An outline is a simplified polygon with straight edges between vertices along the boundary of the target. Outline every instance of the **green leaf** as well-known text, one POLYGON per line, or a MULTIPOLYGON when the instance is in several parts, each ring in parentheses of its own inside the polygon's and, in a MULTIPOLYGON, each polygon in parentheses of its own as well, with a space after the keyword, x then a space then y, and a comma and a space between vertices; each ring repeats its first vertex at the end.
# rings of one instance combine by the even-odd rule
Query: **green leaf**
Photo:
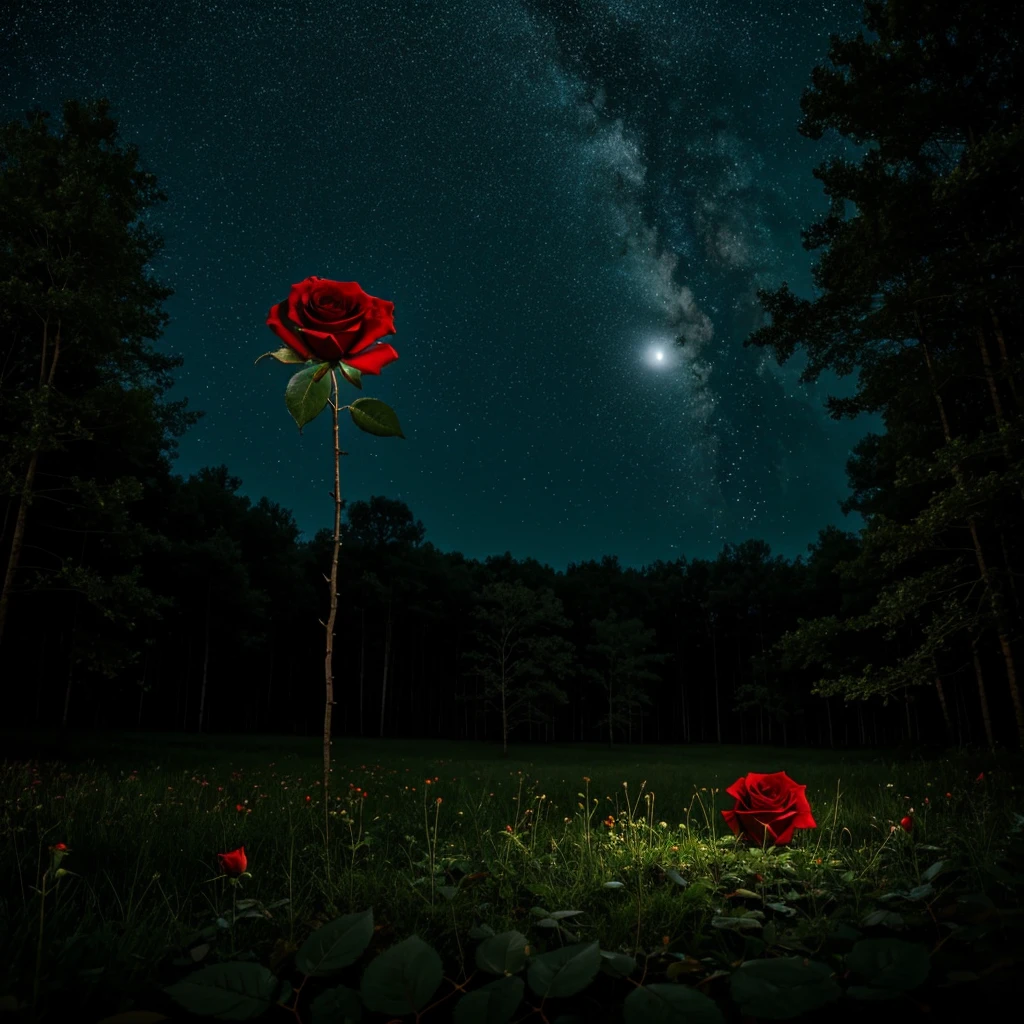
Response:
POLYGON ((231 961, 203 968, 164 989, 180 1007, 192 1013, 224 1020, 240 1021, 254 1019, 264 1013, 275 1003, 279 980, 265 967, 258 964, 231 961))
POLYGON ((427 1005, 443 979, 443 965, 440 957, 434 949, 417 936, 413 935, 382 953, 369 964, 363 973, 360 990, 364 1005, 375 1012, 399 1016, 417 1013, 427 1005))
POLYGON ((341 361, 338 365, 344 377, 358 389, 362 389, 362 371, 341 361))
POLYGON ((892 938, 863 939, 855 944, 847 956, 847 965, 851 970, 864 978, 871 987, 896 992, 908 991, 921 985, 927 979, 930 969, 930 956, 926 946, 892 938))
POLYGON ((600 950, 601 960, 601 970, 612 977, 623 978, 628 977, 635 971, 637 964, 635 958, 623 953, 611 951, 600 950))
POLYGON ((526 949, 530 941, 518 931, 509 931, 487 939, 478 946, 476 953, 476 963, 480 969, 497 975, 514 974, 521 970, 527 959, 526 949))
POLYGON ((280 363, 287 364, 301 364, 309 361, 288 347, 282 347, 276 350, 267 352, 263 354, 254 361, 254 365, 266 357, 271 357, 280 363))
POLYGON ((711 922, 711 927, 724 930, 741 931, 759 930, 762 926, 762 922, 755 917, 750 917, 746 916, 738 917, 714 916, 711 922))
POLYGON ((787 1019, 820 1007, 839 998, 841 992, 833 978, 831 967, 795 956, 781 958, 749 961, 741 965, 730 977, 730 991, 733 999, 738 1003, 743 1014, 768 1019, 787 1019))
POLYGON ((373 936, 373 913, 371 909, 363 912, 344 916, 326 924, 312 933, 301 946, 296 955, 296 968, 304 974, 312 976, 327 976, 349 966, 357 960, 367 948, 373 936))
POLYGON ((681 875, 679 871, 673 868, 671 868, 666 870, 666 876, 677 885, 681 887, 686 887, 688 883, 686 879, 681 875))
POLYGON ((507 1024, 515 1013, 522 999, 525 986, 521 978, 510 976, 497 979, 466 995, 456 1005, 454 1011, 454 1024, 507 1024))
POLYGON ((713 1000, 692 988, 675 984, 653 984, 648 986, 635 988, 625 1000, 623 1008, 626 1024, 723 1024, 724 1019, 720 1010, 713 1000))
POLYGON ((534 958, 529 968, 527 976, 530 988, 539 996, 555 998, 571 996, 581 991, 591 983, 598 972, 602 961, 597 941, 589 943, 579 943, 548 952, 534 958))
POLYGON ((328 373, 318 380, 313 380, 319 369, 330 364, 320 364, 320 366, 308 366, 294 375, 287 385, 285 399, 288 410, 297 424, 300 430, 320 413, 327 404, 331 388, 331 378, 328 373))
POLYGON ((355 425, 365 432, 380 436, 396 436, 404 438, 396 413, 385 403, 375 398, 361 398, 350 404, 349 410, 355 425))
POLYGON ((320 993, 310 1004, 311 1014, 311 1024, 359 1024, 362 1016, 362 1004, 358 993, 344 986, 337 986, 320 993))
POLYGON ((611 881, 604 883, 603 887, 607 889, 619 889, 624 887, 624 883, 620 881, 611 881))
POLYGON ((931 882, 946 868, 946 860, 941 860, 934 863, 927 869, 921 875, 922 882, 931 882))

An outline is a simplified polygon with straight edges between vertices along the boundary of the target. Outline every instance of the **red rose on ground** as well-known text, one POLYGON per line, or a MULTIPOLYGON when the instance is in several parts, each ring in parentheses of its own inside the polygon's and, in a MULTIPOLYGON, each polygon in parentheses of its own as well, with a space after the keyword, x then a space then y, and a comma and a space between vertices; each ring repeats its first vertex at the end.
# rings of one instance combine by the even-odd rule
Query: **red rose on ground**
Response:
POLYGON ((375 344, 383 336, 395 333, 393 303, 367 294, 357 282, 340 282, 310 276, 303 281, 292 285, 288 299, 274 305, 268 315, 267 324, 284 343, 304 359, 315 359, 327 362, 343 361, 364 373, 379 374, 382 367, 398 359, 398 353, 390 344, 375 344))
POLYGON ((244 850, 244 845, 235 850, 228 853, 222 853, 217 855, 221 868, 225 873, 236 876, 241 874, 247 870, 247 859, 244 850))
POLYGON ((797 784, 784 772, 766 774, 750 773, 745 778, 740 778, 725 791, 737 800, 734 809, 721 812, 733 832, 761 844, 772 838, 775 845, 784 845, 789 843, 796 828, 815 828, 816 823, 805 795, 806 786, 797 784))

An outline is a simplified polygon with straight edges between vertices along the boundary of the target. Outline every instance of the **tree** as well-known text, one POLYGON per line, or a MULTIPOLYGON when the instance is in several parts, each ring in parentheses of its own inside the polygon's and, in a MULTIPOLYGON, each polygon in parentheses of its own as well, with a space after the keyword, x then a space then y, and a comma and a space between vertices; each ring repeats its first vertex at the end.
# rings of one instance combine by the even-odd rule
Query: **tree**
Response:
POLYGON ((644 628, 643 622, 635 617, 621 621, 613 608, 603 619, 592 619, 591 626, 597 641, 586 648, 600 664, 600 668, 588 669, 588 674, 606 693, 606 714, 597 722, 598 728, 606 728, 609 748, 613 745, 615 727, 631 729, 633 713, 652 704, 645 688, 660 678, 648 666, 661 663, 668 659, 668 655, 647 651, 655 637, 655 630, 644 628))
MULTIPOLYGON (((116 122, 108 116, 108 100, 83 105, 70 99, 63 106, 63 133, 55 137, 47 130, 48 113, 37 108, 26 114, 27 125, 14 121, 0 127, 0 319, 7 342, 0 387, 0 487, 13 503, 15 515, 4 526, 6 556, 0 600, 0 643, 6 638, 12 598, 17 592, 44 586, 61 567, 64 544, 52 531, 56 507, 73 508, 93 499, 113 523, 138 496, 137 478, 166 470, 165 456, 173 450, 174 440, 197 415, 185 412, 185 402, 166 402, 163 397, 172 382, 168 372, 182 361, 158 353, 151 347, 169 318, 159 307, 172 292, 148 277, 145 270, 162 247, 162 240, 137 219, 145 208, 167 197, 156 189, 155 177, 139 169, 136 147, 118 148, 116 122), (52 552, 51 562, 19 573, 27 545, 52 552), (42 490, 47 494, 46 510, 33 508, 42 490)), ((108 582, 131 568, 114 566, 107 573, 108 582)))
MULTIPOLYGON (((1020 68, 1012 56, 1024 40, 1024 19, 970 4, 925 5, 893 0, 866 4, 866 23, 878 39, 831 40, 831 68, 815 68, 812 88, 804 94, 801 133, 816 139, 830 128, 869 148, 858 165, 836 158, 814 169, 832 203, 827 217, 804 232, 804 247, 822 252, 812 274, 820 294, 812 300, 797 298, 786 287, 758 293, 772 319, 745 343, 772 348, 781 364, 801 347, 809 359, 800 379, 812 382, 825 369, 859 374, 856 395, 827 401, 835 418, 882 410, 887 423, 897 475, 893 488, 912 487, 915 494, 892 499, 907 518, 896 522, 877 512, 867 529, 895 584, 908 575, 924 580, 967 540, 995 629, 1016 718, 1019 743, 1024 744, 1024 714, 1011 642, 1020 624, 1007 603, 1004 577, 992 552, 996 540, 1010 557, 999 515, 1016 489, 1018 501, 1010 518, 1019 521, 1024 488, 1020 476, 1020 437, 1000 388, 1017 393, 1014 367, 1000 325, 1019 321, 1021 309, 1006 255, 1021 252, 1020 235, 995 226, 995 211, 1015 209, 1019 174, 1009 169, 1019 158, 1020 68), (986 224, 1001 243, 986 250, 978 229, 986 224), (971 167, 984 176, 988 188, 980 192, 969 185, 971 167)), ((858 686, 898 686, 908 670, 915 680, 929 675, 945 612, 926 629, 929 639, 893 667, 896 674, 862 678, 858 686)), ((903 590, 922 603, 933 593, 926 586, 903 590)), ((881 622, 893 611, 891 605, 873 618, 881 622)))
POLYGON ((567 695, 557 683, 568 676, 572 668, 573 645, 552 630, 569 628, 570 623, 563 615, 561 603, 549 589, 534 591, 518 581, 493 583, 484 587, 473 616, 479 627, 472 632, 474 646, 463 652, 472 672, 480 678, 482 685, 479 697, 484 706, 500 714, 503 755, 508 756, 508 737, 514 729, 529 722, 547 722, 550 716, 547 705, 567 703, 567 695))

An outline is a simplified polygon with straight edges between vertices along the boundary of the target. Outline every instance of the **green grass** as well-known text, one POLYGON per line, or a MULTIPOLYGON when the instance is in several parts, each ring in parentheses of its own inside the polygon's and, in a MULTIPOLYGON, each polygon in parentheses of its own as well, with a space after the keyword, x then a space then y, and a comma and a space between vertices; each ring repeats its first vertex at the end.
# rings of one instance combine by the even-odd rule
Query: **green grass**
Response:
MULTIPOLYGON (((440 951, 448 978, 461 981, 472 972, 479 928, 523 931, 536 951, 597 938, 602 949, 637 955, 649 981, 674 963, 690 966, 706 992, 716 991, 715 964, 788 952, 828 959, 851 927, 868 936, 887 930, 925 942, 940 959, 953 927, 972 927, 956 915, 966 895, 979 907, 1018 907, 1022 881, 1007 860, 1019 808, 1017 762, 970 758, 895 762, 871 753, 700 746, 625 748, 540 746, 514 749, 506 761, 494 747, 466 742, 336 740, 329 818, 323 812, 319 743, 309 739, 128 735, 84 738, 22 735, 20 754, 33 745, 59 761, 9 759, 0 768, 4 841, 0 846, 0 919, 7 921, 0 992, 29 1019, 38 962, 37 1014, 54 1020, 84 999, 86 1021, 132 1006, 169 1011, 163 988, 204 964, 251 958, 292 979, 293 954, 314 928, 338 916, 373 907, 376 952, 415 933, 440 951), (765 850, 734 840, 718 812, 733 805, 723 790, 741 774, 784 770, 806 788, 819 828, 797 833, 791 847, 765 850), (251 876, 232 886, 220 874, 216 855, 244 844, 251 876), (53 843, 70 847, 60 866, 73 874, 43 880, 53 843), (536 909, 583 911, 550 928, 536 909), (750 930, 734 922, 753 910, 763 915, 750 930), (913 834, 897 827, 912 806, 913 834)), ((302 994, 298 1018, 309 1021, 307 994, 302 994)))

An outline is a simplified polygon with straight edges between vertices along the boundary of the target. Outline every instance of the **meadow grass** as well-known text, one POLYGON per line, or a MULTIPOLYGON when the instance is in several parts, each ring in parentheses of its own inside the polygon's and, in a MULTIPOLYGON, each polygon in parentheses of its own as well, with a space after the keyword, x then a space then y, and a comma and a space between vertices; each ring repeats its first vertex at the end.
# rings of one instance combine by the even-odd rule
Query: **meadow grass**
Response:
POLYGON ((1017 876, 1001 861, 1019 818, 1017 760, 953 756, 927 761, 860 752, 701 746, 670 747, 538 746, 513 748, 507 760, 489 744, 336 739, 329 807, 324 815, 318 742, 306 738, 120 735, 80 737, 21 736, 16 745, 45 752, 42 757, 13 756, 0 767, 4 840, 0 848, 0 919, 4 920, 0 1004, 26 1017, 59 1019, 72 999, 87 1020, 130 1007, 166 1009, 162 988, 201 964, 250 958, 286 975, 292 954, 312 930, 343 914, 374 908, 375 952, 415 933, 437 948, 454 983, 470 976, 479 929, 523 932, 537 951, 595 938, 605 950, 625 952, 652 966, 684 963, 714 982, 714 967, 771 949, 822 956, 843 929, 935 930, 931 946, 947 941, 938 921, 950 898, 971 894, 988 906, 1017 905, 1017 876), (723 789, 747 772, 784 771, 806 787, 818 828, 798 832, 789 847, 761 849, 733 838, 719 812, 734 805, 723 789), (218 868, 217 854, 244 845, 250 875, 231 885, 218 868), (68 846, 54 878, 51 846, 68 846))

